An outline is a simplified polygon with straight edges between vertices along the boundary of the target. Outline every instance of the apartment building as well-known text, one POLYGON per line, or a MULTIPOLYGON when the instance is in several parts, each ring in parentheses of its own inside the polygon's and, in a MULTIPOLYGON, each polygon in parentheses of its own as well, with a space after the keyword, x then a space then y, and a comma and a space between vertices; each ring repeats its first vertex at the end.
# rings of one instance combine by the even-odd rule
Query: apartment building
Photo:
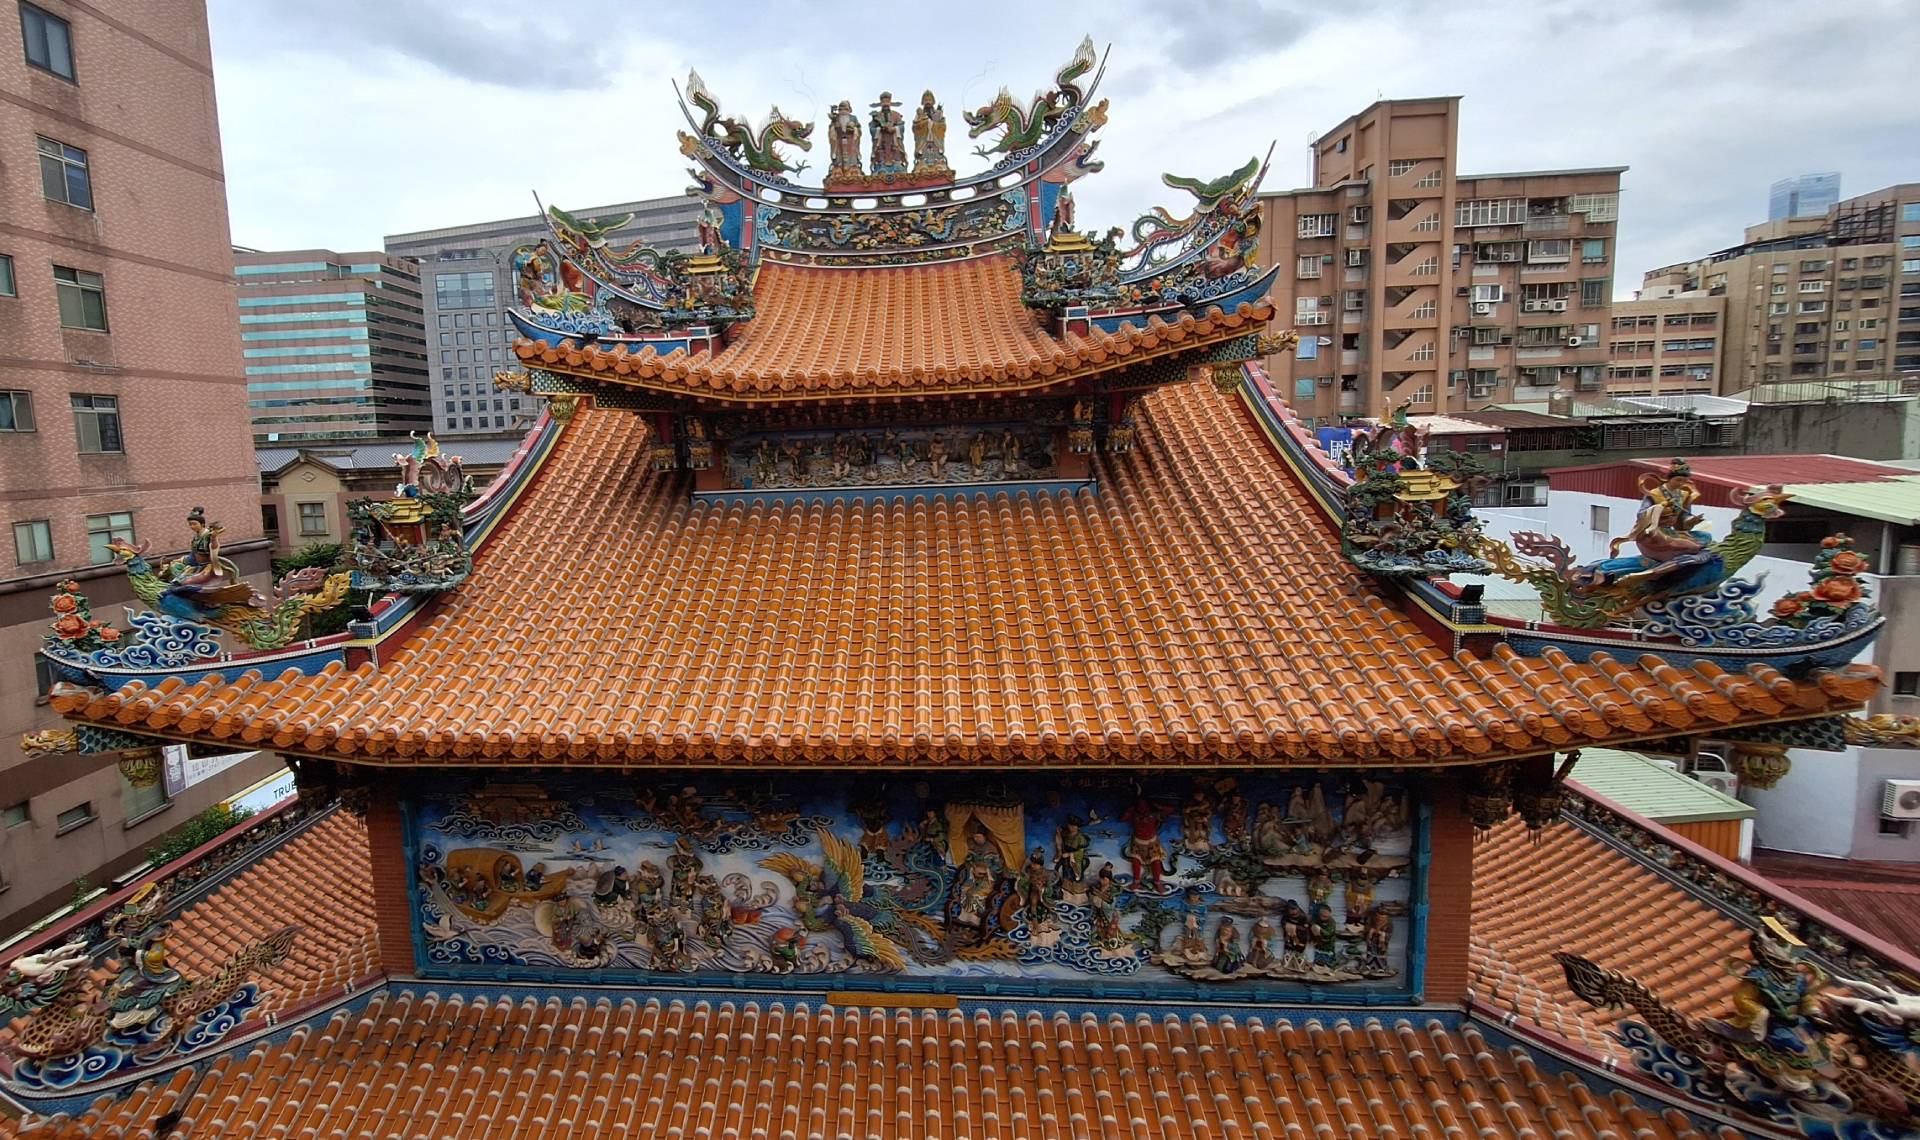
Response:
POLYGON ((1668 285, 1641 289, 1635 300, 1614 302, 1611 311, 1606 391, 1609 396, 1625 397, 1712 395, 1718 391, 1725 298, 1699 290, 1686 291, 1668 285))
POLYGON ((1283 267, 1272 296, 1303 335, 1296 351, 1268 360, 1268 371, 1302 417, 1323 424, 1409 402, 1415 412, 1453 412, 1505 401, 1541 399, 1554 390, 1599 392, 1604 386, 1620 180, 1624 167, 1464 175, 1456 170, 1460 98, 1379 101, 1320 137, 1313 145, 1313 186, 1261 195, 1265 240, 1272 262, 1283 267))
POLYGON ((432 399, 419 270, 412 262, 381 252, 338 253, 330 250, 263 251, 235 249, 235 272, 238 280, 242 348, 254 442, 260 445, 295 445, 399 435, 432 427, 432 399))
POLYGON ((1650 271, 1646 284, 1701 292, 1724 301, 1719 392, 1730 395, 1767 385, 1874 382, 1895 385, 1920 379, 1920 184, 1907 183, 1840 201, 1819 218, 1780 219, 1749 228, 1742 243, 1700 259, 1650 271))
POLYGON ((0 669, 0 934, 19 927, 66 899, 77 876, 98 883, 142 860, 145 848, 209 804, 266 776, 279 764, 270 753, 231 764, 183 758, 161 778, 154 757, 120 752, 24 754, 21 736, 62 725, 44 706, 51 668, 27 668, 50 625, 49 596, 63 579, 79 581, 98 617, 122 622, 121 606, 133 600, 127 579, 105 548, 112 539, 152 544, 156 557, 187 545, 187 513, 197 505, 224 526, 223 552, 257 582, 264 582, 268 554, 260 523, 258 480, 249 434, 207 20, 202 0, 159 0, 101 8, 67 0, 10 3, 0 25, 0 502, 12 543, 0 564, 0 659, 19 664, 0 669))
MULTIPOLYGON (((532 401, 494 386, 491 378, 510 363, 506 348, 511 337, 501 313, 514 299, 512 254, 515 248, 541 240, 547 231, 540 215, 390 235, 383 241, 388 254, 418 261, 424 285, 425 316, 434 389, 432 395, 434 428, 444 436, 507 430, 532 413, 532 401)), ((631 221, 613 236, 616 244, 638 241, 662 249, 692 249, 700 203, 683 196, 571 211, 582 218, 602 223, 631 215, 631 221)))

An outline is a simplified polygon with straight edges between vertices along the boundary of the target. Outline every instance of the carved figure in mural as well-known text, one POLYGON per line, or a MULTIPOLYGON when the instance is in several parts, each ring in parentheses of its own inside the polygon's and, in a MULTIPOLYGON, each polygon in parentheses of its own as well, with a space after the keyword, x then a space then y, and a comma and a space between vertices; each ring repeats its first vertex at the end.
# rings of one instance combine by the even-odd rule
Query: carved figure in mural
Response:
POLYGON ((1339 964, 1339 928, 1332 908, 1329 904, 1322 902, 1314 905, 1311 912, 1313 948, 1313 965, 1318 969, 1333 970, 1339 964))
POLYGON ((1212 848, 1212 831, 1214 802, 1208 791, 1203 787, 1196 786, 1191 792, 1187 803, 1181 811, 1182 847, 1187 853, 1198 856, 1207 854, 1212 848))
POLYGON ((1230 917, 1221 916, 1216 928, 1212 964, 1214 969, 1221 974, 1230 975, 1238 971, 1246 960, 1241 945, 1240 934, 1237 927, 1230 917))
POLYGON ((1384 973, 1390 970, 1389 957, 1393 928, 1393 918, 1383 907, 1375 907, 1366 917, 1363 936, 1362 972, 1372 974, 1384 973))
POLYGON ((1166 861, 1166 851, 1159 834, 1161 826, 1174 811, 1171 807, 1154 802, 1142 796, 1118 818, 1132 829, 1122 853, 1129 860, 1135 889, 1142 889, 1150 881, 1152 890, 1157 893, 1162 889, 1162 875, 1174 873, 1175 867, 1166 861))
POLYGON ((1367 919, 1374 907, 1375 881, 1372 873, 1364 869, 1355 869, 1347 874, 1345 896, 1346 921, 1351 926, 1358 927, 1367 919))
POLYGON ((1279 808, 1274 803, 1262 802, 1255 810, 1252 837, 1252 846, 1255 853, 1264 858, 1277 858, 1285 854, 1289 845, 1286 829, 1281 819, 1279 808))
POLYGON ((1750 934, 1748 962, 1729 960, 1727 970, 1740 980, 1733 993, 1733 1015, 1725 1020, 1708 1019, 1706 1024, 1729 1039, 1746 1062, 1776 1084, 1797 1091, 1811 1086, 1814 1071, 1830 1061, 1822 1036, 1811 1022, 1819 1007, 1815 994, 1827 983, 1827 975, 1810 961, 1794 953, 1795 944, 1763 926, 1750 934))
POLYGON ((871 135, 871 171, 875 174, 908 172, 908 163, 904 139, 905 121, 890 93, 882 91, 870 114, 869 128, 871 135))
POLYGON ((941 434, 935 433, 929 441, 928 459, 931 472, 936 479, 944 476, 948 458, 946 444, 941 434))
POLYGON ((1095 947, 1105 950, 1118 950, 1129 946, 1129 941, 1121 924, 1119 905, 1121 891, 1112 864, 1108 862, 1103 864, 1087 895, 1090 908, 1095 947))
POLYGON ((708 255, 717 255, 728 246, 722 232, 724 219, 717 205, 710 200, 704 206, 697 222, 697 238, 701 253, 708 255))
POLYGON ((1700 528, 1705 519, 1693 510, 1700 497, 1698 486, 1691 479, 1690 467, 1684 459, 1674 459, 1663 479, 1648 474, 1641 477, 1642 501, 1633 525, 1627 534, 1613 539, 1609 545, 1609 557, 1618 557, 1622 546, 1630 541, 1647 558, 1662 563, 1701 553, 1709 539, 1700 528))
POLYGON ((928 90, 923 92, 912 126, 915 153, 913 171, 917 174, 942 174, 950 172, 945 147, 947 125, 942 106, 936 102, 932 92, 928 90))
POLYGON ((1281 916, 1281 931, 1283 943, 1282 965, 1288 969, 1301 970, 1306 968, 1307 956, 1312 940, 1311 921, 1307 912, 1298 902, 1290 899, 1285 902, 1281 916))
POLYGON ((1053 912, 1054 876, 1048 865, 1044 848, 1036 846, 1032 850, 1021 872, 1018 887, 1021 907, 1031 925, 1051 920, 1053 912))
POLYGON ((1019 439, 1010 428, 1002 432, 999 444, 1002 466, 1002 477, 1011 477, 1019 474, 1023 466, 1022 459, 1022 451, 1019 439))
POLYGON ((969 463, 972 473, 977 476, 984 473, 988 446, 987 437, 983 431, 975 434, 969 445, 968 454, 969 463))
POLYGON ((1257 971, 1267 971, 1275 965, 1272 943, 1275 931, 1273 926, 1267 917, 1263 916, 1256 920, 1252 927, 1248 941, 1245 963, 1250 969, 1257 971))
POLYGON ((1050 237, 1056 237, 1074 232, 1076 208, 1070 186, 1062 186, 1056 200, 1050 237))
POLYGON ((1183 916, 1181 926, 1173 941, 1168 957, 1175 961, 1194 963, 1207 961, 1209 951, 1201 926, 1201 916, 1198 910, 1188 909, 1183 916))
POLYGON ((848 100, 843 100, 830 111, 828 125, 829 161, 828 180, 862 177, 860 146, 861 142, 861 125, 848 100))
POLYGON ((694 852, 691 842, 683 835, 676 840, 672 853, 666 858, 669 877, 669 898, 674 905, 684 906, 691 900, 697 878, 704 865, 699 855, 694 852))
POLYGON ((1077 885, 1085 881, 1089 861, 1090 837, 1085 833, 1083 821, 1076 815, 1069 814, 1055 833, 1055 870, 1062 882, 1077 885))

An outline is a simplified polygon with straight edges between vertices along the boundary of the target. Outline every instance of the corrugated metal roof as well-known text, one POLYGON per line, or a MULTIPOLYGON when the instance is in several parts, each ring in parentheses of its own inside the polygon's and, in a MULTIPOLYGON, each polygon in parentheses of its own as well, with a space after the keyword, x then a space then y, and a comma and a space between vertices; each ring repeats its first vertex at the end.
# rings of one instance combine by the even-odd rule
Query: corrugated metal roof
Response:
MULTIPOLYGON (((1686 457, 1696 482, 1728 488, 1778 484, 1806 485, 1867 484, 1909 477, 1913 472, 1889 464, 1826 454, 1777 454, 1762 455, 1686 457)), ((1549 477, 1566 473, 1621 469, 1665 474, 1670 461, 1664 458, 1639 458, 1548 469, 1549 477)))
POLYGON ((1411 415, 1408 421, 1415 427, 1432 435, 1477 434, 1496 434, 1503 429, 1495 425, 1447 415, 1411 415))
POLYGON ((1637 753, 1603 748, 1583 748, 1570 780, 1624 807, 1663 824, 1754 818, 1756 809, 1637 753))
POLYGON ((1920 525, 1920 475, 1902 474, 1891 478, 1872 482, 1828 483, 1796 483, 1785 486, 1796 505, 1823 509, 1843 514, 1903 525, 1920 525))
POLYGON ((1614 397, 1615 403, 1644 408, 1651 411, 1671 411, 1698 414, 1704 416, 1727 416, 1744 414, 1749 408, 1749 401, 1727 397, 1701 394, 1639 397, 1614 397))
POLYGON ((1491 408, 1479 411, 1458 413, 1457 418, 1506 429, 1545 427, 1559 428, 1584 426, 1586 421, 1580 418, 1548 415, 1536 412, 1507 408, 1491 408))

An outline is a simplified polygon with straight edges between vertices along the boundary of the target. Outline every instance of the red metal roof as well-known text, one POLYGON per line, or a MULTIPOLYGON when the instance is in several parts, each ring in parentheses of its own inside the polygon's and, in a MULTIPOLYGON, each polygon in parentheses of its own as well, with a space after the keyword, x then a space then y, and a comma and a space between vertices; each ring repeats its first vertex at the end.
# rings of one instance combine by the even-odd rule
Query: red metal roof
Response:
MULTIPOLYGON (((1824 454, 1781 454, 1765 455, 1686 457, 1696 483, 1713 483, 1730 488, 1775 484, 1875 482, 1898 476, 1911 475, 1913 471, 1878 462, 1824 454)), ((1665 472, 1670 460, 1645 458, 1551 469, 1548 473, 1550 479, 1565 474, 1623 468, 1635 471, 1665 472)))
POLYGON ((1756 850, 1752 863, 1755 870, 1861 929, 1909 952, 1920 954, 1920 865, 1835 859, 1787 852, 1756 850))

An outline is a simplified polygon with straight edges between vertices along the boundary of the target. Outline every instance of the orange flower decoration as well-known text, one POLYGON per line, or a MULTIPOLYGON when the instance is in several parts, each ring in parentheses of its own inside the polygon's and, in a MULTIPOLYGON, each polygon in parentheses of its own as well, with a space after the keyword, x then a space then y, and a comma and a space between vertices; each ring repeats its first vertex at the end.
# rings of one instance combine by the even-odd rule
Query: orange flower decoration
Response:
POLYGON ((57 588, 61 591, 68 593, 78 593, 80 589, 79 584, 77 580, 67 580, 58 584, 57 588))
POLYGON ((101 640, 109 643, 118 641, 122 635, 120 631, 110 626, 103 626, 98 629, 97 633, 101 640))
POLYGON ((1831 577, 1817 584, 1812 591, 1816 598, 1833 603, 1848 603, 1856 601, 1862 596, 1861 584, 1856 580, 1846 577, 1831 577))
POLYGON ((1855 574, 1865 571, 1868 567, 1868 563, 1864 557, 1852 551, 1841 551, 1832 556, 1829 563, 1830 568, 1837 573, 1844 574, 1855 574))
POLYGON ((70 614, 77 611, 78 605, 76 598, 69 594, 57 594, 51 600, 51 608, 58 614, 70 614))
POLYGON ((1799 614, 1804 608, 1802 601, 1797 597, 1789 596, 1778 599, 1772 606, 1772 612, 1776 617, 1787 618, 1799 614))
POLYGON ((74 614, 68 614, 57 619, 53 624, 53 630, 56 635, 67 640, 74 640, 85 636, 89 631, 90 627, 85 620, 74 614))
POLYGON ((1822 547, 1827 548, 1831 548, 1839 546, 1844 540, 1843 536, 1839 535, 1830 535, 1821 540, 1822 547))

